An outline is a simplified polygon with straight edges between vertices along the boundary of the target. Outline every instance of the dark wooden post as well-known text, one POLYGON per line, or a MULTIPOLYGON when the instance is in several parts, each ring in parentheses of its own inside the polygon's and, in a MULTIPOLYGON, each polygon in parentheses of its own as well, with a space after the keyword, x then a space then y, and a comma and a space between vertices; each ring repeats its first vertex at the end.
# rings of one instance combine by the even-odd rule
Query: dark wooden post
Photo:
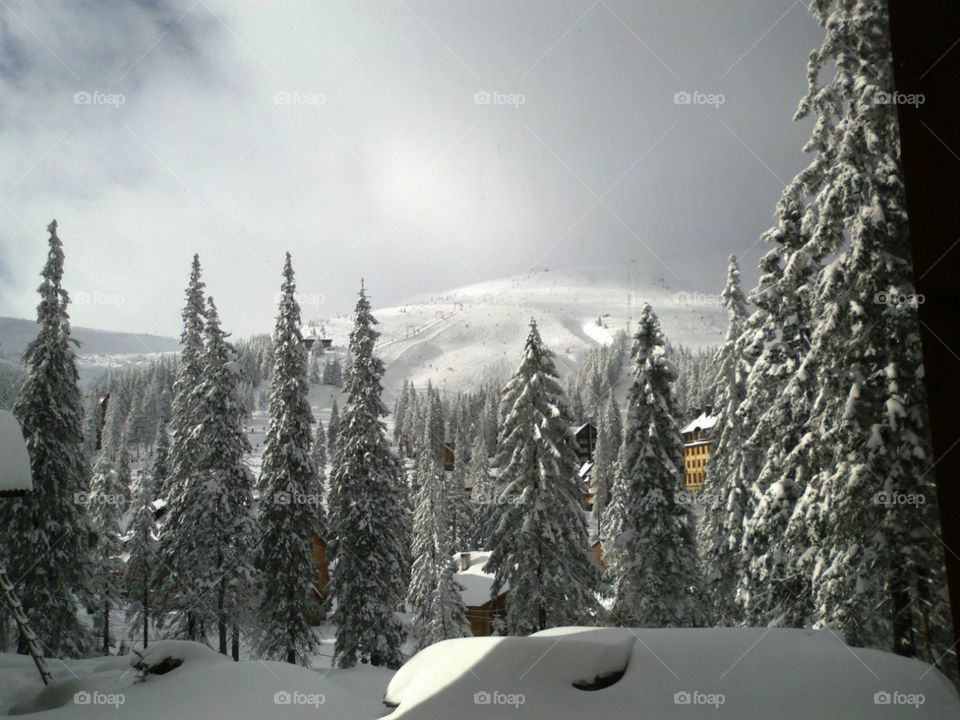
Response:
POLYGON ((898 104, 902 156, 917 293, 925 298, 919 309, 938 497, 955 636, 960 640, 960 441, 960 425, 956 421, 960 400, 960 210, 960 11, 955 0, 889 0, 891 33, 896 92, 923 96, 922 104, 898 104))

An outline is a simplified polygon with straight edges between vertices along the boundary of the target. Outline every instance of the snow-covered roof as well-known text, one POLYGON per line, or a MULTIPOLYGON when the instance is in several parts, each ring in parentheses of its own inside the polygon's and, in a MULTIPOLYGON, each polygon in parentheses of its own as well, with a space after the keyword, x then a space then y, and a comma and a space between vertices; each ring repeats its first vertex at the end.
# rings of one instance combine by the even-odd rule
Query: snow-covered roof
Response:
POLYGON ((19 424, 13 414, 7 410, 0 410, 0 495, 9 494, 20 494, 31 491, 33 488, 29 457, 22 431, 19 424))
MULTIPOLYGON (((490 556, 490 551, 470 551, 470 564, 466 570, 459 571, 461 553, 455 553, 454 560, 458 571, 455 575, 455 579, 463 588, 461 595, 465 605, 476 607, 482 606, 491 600, 491 590, 494 580, 494 574, 484 572, 483 568, 490 556)), ((504 587, 502 592, 506 592, 508 588, 504 587)))
POLYGON ((653 718, 665 720, 700 717, 716 720, 808 720, 812 718, 944 720, 960 717, 957 691, 940 672, 919 661, 876 650, 849 647, 833 632, 776 628, 669 628, 556 628, 527 637, 480 637, 446 640, 426 648, 402 666, 391 681, 383 701, 398 708, 392 716, 425 720, 488 720, 497 716, 520 720, 582 718, 653 718), (607 679, 609 685, 597 693, 598 679, 607 679))
POLYGON ((593 467, 593 461, 587 461, 580 467, 579 472, 579 476, 582 481, 586 481, 589 477, 593 467))
POLYGON ((705 413, 701 414, 681 429, 681 433, 687 433, 711 430, 715 427, 719 419, 719 415, 713 415, 705 413))

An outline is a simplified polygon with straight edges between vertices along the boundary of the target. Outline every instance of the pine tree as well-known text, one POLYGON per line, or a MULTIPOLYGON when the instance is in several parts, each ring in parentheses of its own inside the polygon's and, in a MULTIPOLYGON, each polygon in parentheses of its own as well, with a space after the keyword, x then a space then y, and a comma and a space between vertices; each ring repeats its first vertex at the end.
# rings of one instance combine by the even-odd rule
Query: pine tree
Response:
POLYGON ((495 574, 492 596, 509 584, 511 599, 506 620, 510 633, 523 634, 560 625, 581 623, 595 614, 598 603, 593 593, 598 573, 588 548, 588 534, 582 507, 583 498, 577 473, 578 465, 570 413, 559 382, 552 354, 544 345, 533 319, 519 368, 504 389, 501 404, 504 416, 498 440, 498 491, 489 540, 490 557, 484 569, 495 574))
POLYGON ((316 428, 312 443, 312 457, 316 475, 315 484, 324 499, 326 498, 327 486, 327 442, 323 424, 321 419, 318 416, 315 420, 316 424, 316 428))
MULTIPOLYGON (((83 405, 68 312, 69 297, 62 285, 64 255, 55 220, 49 224, 49 249, 39 288, 38 335, 27 347, 24 358, 28 373, 13 409, 22 427, 30 457, 34 492, 26 497, 10 499, 0 503, 0 543, 4 548, 4 560, 10 576, 18 579, 18 594, 31 626, 48 655, 56 657, 83 655, 90 637, 77 618, 78 601, 84 594, 90 567, 88 540, 91 530, 84 503, 77 501, 86 494, 88 470, 83 433, 83 405)), ((18 640, 18 652, 28 652, 24 637, 18 640)))
POLYGON ((327 451, 328 457, 333 461, 336 457, 338 436, 340 424, 339 409, 335 397, 332 403, 329 422, 327 428, 327 451))
POLYGON ((150 472, 142 474, 139 490, 133 502, 133 516, 131 521, 127 550, 129 554, 124 577, 125 593, 132 603, 128 608, 127 619, 131 626, 130 634, 133 638, 142 628, 142 647, 147 648, 149 644, 149 621, 156 613, 153 607, 156 583, 163 570, 158 561, 158 531, 153 503, 158 491, 169 471, 168 464, 169 442, 166 422, 160 421, 154 444, 154 457, 150 472))
POLYGON ((394 443, 399 447, 404 436, 404 424, 406 420, 406 413, 410 397, 409 393, 410 389, 410 384, 409 379, 404 378, 401 389, 395 402, 393 414, 394 423, 393 434, 394 443))
POLYGON ((496 497, 496 485, 491 475, 490 459, 487 453, 487 442, 482 427, 477 431, 472 448, 470 465, 468 471, 469 483, 471 488, 470 499, 473 507, 474 525, 471 531, 471 536, 477 549, 485 549, 488 545, 491 518, 496 517, 496 513, 490 511, 496 497))
MULTIPOLYGON (((311 449, 311 424, 313 420, 308 397, 307 354, 300 331, 301 317, 290 254, 286 253, 280 304, 274 334, 274 366, 271 378, 270 417, 260 479, 261 497, 259 520, 259 654, 264 658, 308 665, 317 645, 307 620, 308 603, 313 592, 316 572, 311 553, 313 537, 324 525, 321 487, 318 482, 318 472, 311 449)), ((318 442, 322 453, 323 437, 320 425, 318 442)))
POLYGON ((161 594, 174 612, 173 634, 192 640, 200 639, 212 615, 208 612, 204 616, 200 611, 208 604, 194 601, 198 578, 190 555, 194 552, 201 553, 208 548, 203 516, 204 508, 197 505, 201 500, 196 483, 190 484, 202 449, 195 432, 200 418, 200 408, 195 391, 201 380, 203 369, 205 307, 199 257, 194 255, 182 314, 181 352, 177 362, 170 421, 171 443, 169 458, 170 467, 168 475, 158 489, 168 505, 167 518, 160 531, 160 551, 163 564, 168 571, 162 578, 161 594))
POLYGON ((605 531, 606 515, 609 503, 610 493, 618 473, 618 460, 623 435, 621 413, 610 393, 600 419, 593 465, 591 473, 594 490, 594 499, 591 514, 590 526, 595 540, 602 543, 606 536, 605 531))
POLYGON ((228 631, 232 634, 234 659, 238 658, 238 628, 250 605, 253 580, 253 547, 256 531, 252 515, 254 478, 244 459, 251 449, 244 429, 245 411, 238 397, 239 377, 236 364, 236 351, 227 341, 228 334, 222 330, 213 298, 208 298, 204 331, 205 347, 201 358, 202 380, 193 393, 200 412, 198 425, 194 433, 202 450, 193 475, 188 482, 187 495, 199 495, 202 525, 186 535, 194 538, 203 531, 208 549, 201 554, 201 561, 196 570, 200 587, 210 588, 215 597, 220 652, 227 655, 228 631))
POLYGON ((454 462, 452 471, 445 474, 446 503, 449 528, 449 551, 454 552, 469 549, 473 546, 472 531, 475 525, 473 507, 466 489, 468 485, 468 471, 470 460, 470 454, 465 423, 461 421, 456 425, 454 445, 454 462))
POLYGON ((808 68, 809 89, 798 114, 818 114, 812 145, 823 163, 822 186, 811 201, 816 222, 808 242, 808 254, 830 259, 818 274, 813 301, 817 318, 806 354, 788 389, 818 378, 806 435, 793 454, 800 456, 809 479, 789 521, 783 540, 789 560, 799 538, 813 546, 807 552, 814 623, 840 629, 850 644, 878 647, 931 660, 942 657, 949 642, 944 633, 943 567, 935 489, 933 484, 919 330, 913 281, 895 105, 886 100, 894 91, 887 3, 877 0, 813 3, 812 12, 827 30, 823 46, 812 54, 808 68), (830 66, 834 75, 821 87, 820 70, 830 66))
POLYGON ((414 559, 406 602, 414 609, 412 622, 417 651, 443 639, 469 636, 470 632, 461 595, 461 588, 450 571, 453 567, 448 512, 449 508, 443 468, 438 459, 426 453, 422 458, 423 480, 417 494, 414 517, 412 551, 414 559))
MULTIPOLYGON (((347 403, 335 447, 334 466, 330 482, 330 527, 335 540, 334 551, 336 562, 332 593, 337 605, 333 620, 337 628, 335 656, 338 667, 352 667, 359 661, 396 668, 401 661, 402 627, 395 614, 403 602, 409 538, 409 501, 398 460, 390 450, 383 421, 386 411, 382 401, 383 362, 373 354, 378 334, 365 291, 361 287, 349 344, 351 360, 346 382, 347 403)), ((332 419, 329 436, 334 436, 332 419)))
POLYGON ((99 449, 98 445, 100 440, 100 425, 101 417, 99 395, 95 392, 91 392, 86 401, 84 411, 84 437, 85 449, 89 457, 93 457, 99 449))
POLYGON ((696 625, 700 619, 698 569, 694 532, 694 520, 688 504, 677 501, 682 485, 682 441, 678 429, 677 412, 671 386, 677 374, 666 358, 663 338, 658 320, 648 304, 642 310, 632 350, 634 377, 628 394, 622 464, 614 485, 612 502, 609 511, 609 571, 614 581, 613 619, 622 626, 677 627, 696 625))
POLYGON ((129 462, 125 468, 126 478, 122 477, 120 468, 115 466, 104 452, 94 467, 88 500, 91 523, 97 538, 94 549, 95 579, 94 595, 98 609, 95 622, 104 656, 110 654, 111 635, 110 628, 110 613, 120 600, 120 581, 124 566, 121 556, 123 548, 120 523, 127 505, 123 482, 129 480, 129 462))
POLYGON ((698 545, 702 557, 705 585, 711 605, 711 621, 718 625, 738 624, 742 618, 742 609, 736 598, 738 581, 743 574, 741 548, 748 504, 750 478, 744 453, 745 431, 739 410, 745 396, 747 375, 749 371, 742 340, 747 316, 746 301, 740 285, 740 273, 735 256, 729 258, 727 281, 722 298, 728 315, 728 326, 725 341, 716 355, 719 371, 715 383, 719 427, 714 429, 718 439, 708 463, 706 489, 704 496, 704 514, 699 531, 698 545))

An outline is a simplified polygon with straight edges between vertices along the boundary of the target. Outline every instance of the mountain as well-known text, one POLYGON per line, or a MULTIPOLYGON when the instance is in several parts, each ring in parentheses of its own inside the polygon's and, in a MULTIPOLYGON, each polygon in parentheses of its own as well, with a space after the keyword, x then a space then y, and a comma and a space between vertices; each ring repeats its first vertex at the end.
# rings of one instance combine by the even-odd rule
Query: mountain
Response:
MULTIPOLYGON (((71 326, 72 336, 81 344, 77 351, 81 379, 86 382, 95 378, 111 367, 134 364, 155 358, 157 354, 179 351, 179 340, 172 338, 154 335, 107 331, 71 326)), ((0 364, 19 364, 19 360, 30 341, 36 337, 37 325, 35 321, 15 318, 0 317, 0 364)))
MULTIPOLYGON (((658 314, 668 340, 694 348, 720 343, 727 319, 718 298, 675 286, 660 277, 645 277, 633 267, 609 265, 557 270, 538 268, 523 275, 493 280, 429 295, 413 297, 398 306, 374 310, 382 337, 377 351, 387 365, 386 386, 388 401, 406 376, 419 387, 430 381, 450 391, 472 388, 493 377, 506 378, 515 370, 531 318, 535 318, 546 343, 556 353, 558 368, 562 374, 578 365, 587 349, 608 342, 617 329, 633 330, 643 304, 650 303, 658 314)), ((349 316, 326 321, 326 331, 337 347, 345 347, 351 326, 349 316)))

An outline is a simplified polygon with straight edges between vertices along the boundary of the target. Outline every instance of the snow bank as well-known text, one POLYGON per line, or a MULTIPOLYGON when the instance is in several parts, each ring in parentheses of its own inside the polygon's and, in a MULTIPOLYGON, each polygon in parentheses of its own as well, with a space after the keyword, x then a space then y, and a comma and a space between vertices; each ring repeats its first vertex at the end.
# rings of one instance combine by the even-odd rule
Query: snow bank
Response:
POLYGON ((467 720, 501 717, 561 720, 568 718, 648 718, 652 720, 699 717, 715 720, 778 720, 910 718, 917 720, 956 720, 960 715, 956 691, 940 673, 919 662, 879 651, 850 648, 831 633, 783 629, 634 629, 564 628, 524 638, 475 638, 445 641, 424 650, 399 670, 387 690, 386 701, 397 706, 390 719, 467 720), (574 686, 604 676, 613 684, 592 683, 593 690, 574 686))
POLYGON ((17 656, 0 654, 0 675, 14 670, 21 681, 1 683, 11 691, 12 698, 5 693, 0 701, 0 713, 32 713, 39 720, 57 719, 172 720, 263 720, 274 717, 287 719, 365 720, 383 715, 382 694, 393 672, 364 666, 349 670, 332 670, 322 673, 277 662, 235 662, 195 642, 161 641, 150 647, 145 657, 149 665, 170 656, 183 661, 180 666, 162 675, 149 675, 141 681, 131 666, 140 660, 137 656, 71 662, 71 668, 55 667, 56 680, 43 690, 38 678, 26 675, 31 668, 17 656))

